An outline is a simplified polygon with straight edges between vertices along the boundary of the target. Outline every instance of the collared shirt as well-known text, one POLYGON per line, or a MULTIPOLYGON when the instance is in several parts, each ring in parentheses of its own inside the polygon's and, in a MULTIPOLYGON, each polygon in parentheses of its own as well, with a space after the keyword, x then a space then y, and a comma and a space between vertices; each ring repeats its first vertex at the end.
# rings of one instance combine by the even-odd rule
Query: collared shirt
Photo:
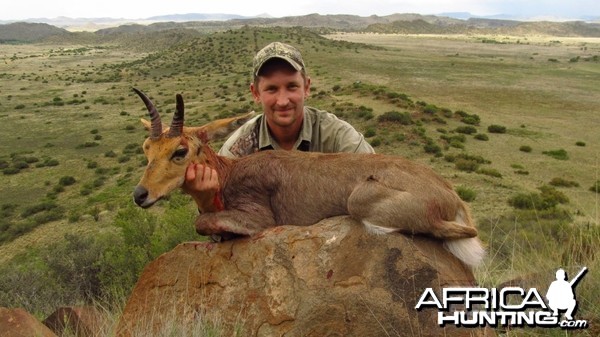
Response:
MULTIPOLYGON (((333 153, 334 152, 374 153, 373 149, 364 138, 362 134, 357 131, 348 123, 339 119, 333 114, 310 107, 305 107, 302 128, 294 149, 303 151, 333 153)), ((277 149, 282 149, 269 132, 266 120, 261 114, 248 121, 232 134, 219 151, 220 155, 228 157, 241 157, 259 151, 277 149)))

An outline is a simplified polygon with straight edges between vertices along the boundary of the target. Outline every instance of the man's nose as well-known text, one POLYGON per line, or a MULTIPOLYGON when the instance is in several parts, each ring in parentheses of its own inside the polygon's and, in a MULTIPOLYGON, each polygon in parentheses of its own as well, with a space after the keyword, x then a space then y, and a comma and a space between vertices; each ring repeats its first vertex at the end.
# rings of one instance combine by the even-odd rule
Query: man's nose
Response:
POLYGON ((290 103, 289 94, 286 90, 282 90, 278 92, 276 104, 282 107, 286 106, 290 103))

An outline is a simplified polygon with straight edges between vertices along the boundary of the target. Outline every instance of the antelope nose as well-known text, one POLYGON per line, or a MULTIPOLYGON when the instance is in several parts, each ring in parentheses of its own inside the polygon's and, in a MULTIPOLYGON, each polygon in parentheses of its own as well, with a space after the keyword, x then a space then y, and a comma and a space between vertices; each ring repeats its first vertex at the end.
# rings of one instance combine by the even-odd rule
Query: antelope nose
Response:
POLYGON ((147 207, 145 203, 148 197, 148 190, 142 186, 139 185, 134 189, 133 196, 134 201, 138 206, 143 207, 147 207))

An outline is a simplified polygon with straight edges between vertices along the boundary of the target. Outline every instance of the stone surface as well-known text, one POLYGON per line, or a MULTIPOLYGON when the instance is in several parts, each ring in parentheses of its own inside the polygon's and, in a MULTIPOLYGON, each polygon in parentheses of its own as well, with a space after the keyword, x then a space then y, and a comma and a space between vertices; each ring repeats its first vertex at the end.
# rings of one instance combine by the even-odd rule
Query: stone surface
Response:
POLYGON ((12 309, 0 307, 0 336, 5 337, 57 337, 53 332, 40 322, 33 316, 21 308, 12 309))
POLYGON ((146 267, 127 303, 117 329, 117 336, 134 336, 146 331, 157 334, 179 326, 188 331, 208 326, 222 332, 225 337, 236 333, 240 336, 482 336, 485 331, 472 329, 442 328, 436 325, 437 310, 415 311, 414 306, 426 287, 437 289, 449 286, 472 286, 475 282, 471 271, 443 248, 440 241, 423 237, 408 237, 400 234, 378 235, 366 232, 363 226, 348 217, 337 217, 324 220, 311 227, 282 226, 269 229, 258 237, 241 239, 220 243, 184 243, 154 261, 146 267))
POLYGON ((102 315, 96 308, 88 306, 83 307, 62 307, 58 309, 44 320, 43 323, 55 333, 60 336, 65 332, 68 332, 78 337, 91 337, 100 336, 104 324, 102 315))

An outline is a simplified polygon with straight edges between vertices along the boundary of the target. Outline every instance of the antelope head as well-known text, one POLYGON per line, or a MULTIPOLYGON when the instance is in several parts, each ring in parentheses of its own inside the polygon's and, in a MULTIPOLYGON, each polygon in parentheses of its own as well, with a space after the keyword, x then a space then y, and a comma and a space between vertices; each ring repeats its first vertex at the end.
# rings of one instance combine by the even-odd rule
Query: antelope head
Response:
POLYGON ((184 105, 181 94, 176 94, 176 110, 170 127, 163 126, 159 115, 154 105, 146 95, 137 89, 133 88, 145 104, 150 116, 150 121, 145 119, 141 120, 146 129, 150 131, 150 136, 143 142, 143 150, 148 162, 142 178, 134 190, 133 195, 134 202, 140 207, 147 208, 177 188, 181 187, 185 179, 185 172, 188 165, 192 163, 207 163, 207 157, 203 148, 209 140, 222 138, 226 136, 253 116, 254 112, 238 117, 217 120, 199 127, 184 127, 184 105))

